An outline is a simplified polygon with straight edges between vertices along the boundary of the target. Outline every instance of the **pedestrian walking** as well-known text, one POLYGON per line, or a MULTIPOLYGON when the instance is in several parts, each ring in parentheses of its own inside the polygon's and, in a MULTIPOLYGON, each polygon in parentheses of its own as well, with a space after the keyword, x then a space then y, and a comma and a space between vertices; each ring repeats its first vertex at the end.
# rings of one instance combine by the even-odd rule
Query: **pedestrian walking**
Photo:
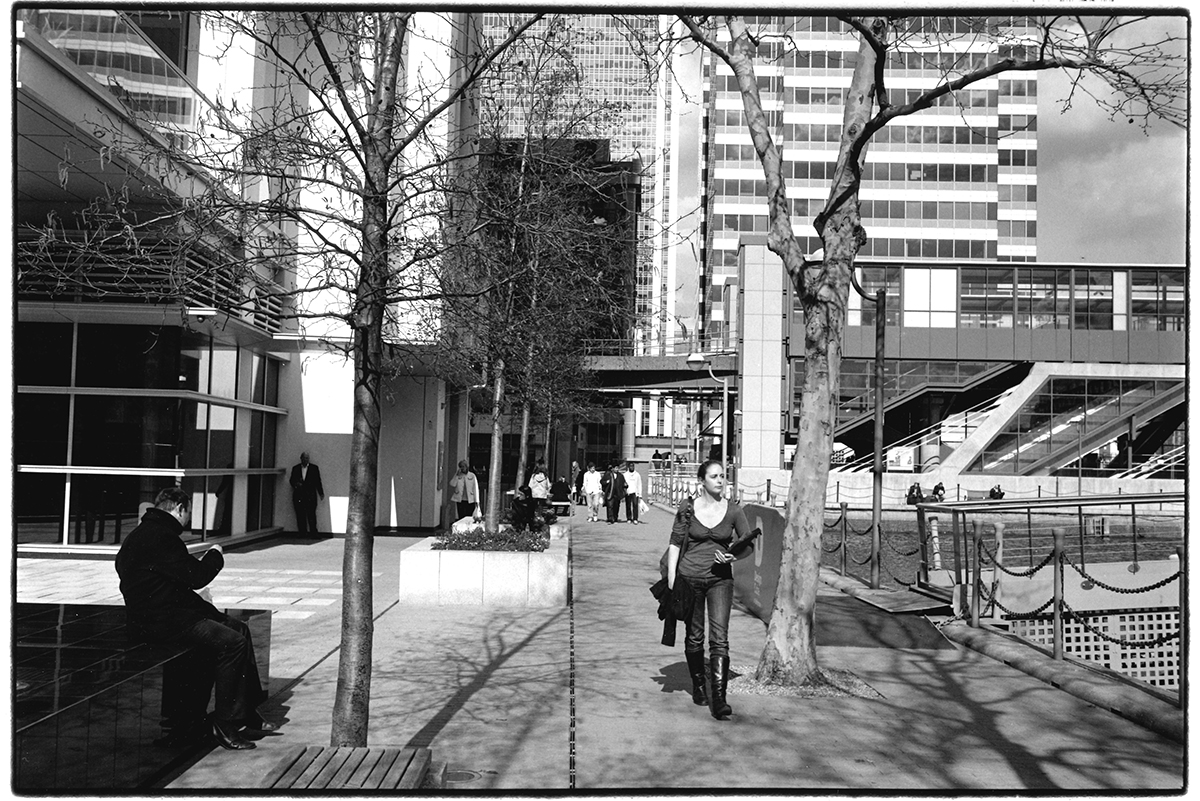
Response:
POLYGON ((472 516, 479 501, 479 488, 477 476, 472 471, 467 460, 459 460, 457 472, 450 482, 451 495, 450 500, 456 504, 457 520, 472 516))
POLYGON ((625 504, 627 520, 634 524, 639 524, 639 505, 642 492, 642 480, 633 463, 629 461, 624 478, 626 487, 625 494, 625 504))
POLYGON ((694 601, 691 615, 687 622, 685 656, 693 684, 693 702, 698 705, 709 704, 712 716, 723 721, 733 712, 726 700, 729 666, 728 628, 733 596, 732 562, 739 558, 728 548, 733 544, 735 534, 740 538, 750 536, 750 526, 740 504, 724 497, 725 475, 723 466, 716 460, 708 460, 701 464, 697 474, 702 486, 698 498, 685 500, 678 511, 673 525, 667 559, 667 586, 673 590, 681 577, 691 589, 694 601), (707 693, 704 652, 706 616, 712 693, 707 693))
POLYGON ((604 503, 604 494, 601 474, 596 471, 594 463, 589 462, 587 470, 583 475, 581 489, 588 500, 589 515, 588 522, 594 522, 598 521, 601 508, 604 503))
POLYGON ((545 467, 539 461, 528 484, 531 495, 535 506, 539 508, 544 508, 548 505, 552 483, 545 471, 545 467))
POLYGON ((579 505, 587 505, 587 497, 583 488, 584 477, 588 472, 582 469, 573 479, 573 485, 575 489, 576 501, 579 505))
POLYGON ((624 477, 618 465, 611 465, 605 475, 606 482, 602 478, 602 486, 606 483, 605 490, 607 521, 610 525, 619 522, 619 513, 621 501, 624 497, 626 487, 624 477))

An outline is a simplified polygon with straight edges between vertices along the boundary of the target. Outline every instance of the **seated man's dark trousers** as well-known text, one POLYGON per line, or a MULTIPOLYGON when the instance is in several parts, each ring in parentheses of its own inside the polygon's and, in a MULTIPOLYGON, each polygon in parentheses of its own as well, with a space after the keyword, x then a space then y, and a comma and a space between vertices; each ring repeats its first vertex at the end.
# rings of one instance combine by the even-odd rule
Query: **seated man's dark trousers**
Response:
POLYGON ((215 702, 213 716, 219 722, 250 723, 257 719, 256 707, 267 699, 259 675, 249 628, 241 621, 223 615, 221 620, 202 619, 180 632, 174 639, 179 642, 193 645, 212 655, 215 661, 215 702))

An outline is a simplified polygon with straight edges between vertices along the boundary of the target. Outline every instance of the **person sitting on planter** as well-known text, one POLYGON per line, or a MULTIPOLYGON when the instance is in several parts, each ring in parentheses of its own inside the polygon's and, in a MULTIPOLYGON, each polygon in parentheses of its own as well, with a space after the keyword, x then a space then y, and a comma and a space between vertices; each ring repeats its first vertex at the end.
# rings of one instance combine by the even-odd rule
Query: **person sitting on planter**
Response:
POLYGON ((513 528, 519 531, 529 528, 533 521, 533 515, 536 507, 535 502, 531 497, 530 489, 528 485, 517 488, 514 492, 510 513, 510 518, 513 528))

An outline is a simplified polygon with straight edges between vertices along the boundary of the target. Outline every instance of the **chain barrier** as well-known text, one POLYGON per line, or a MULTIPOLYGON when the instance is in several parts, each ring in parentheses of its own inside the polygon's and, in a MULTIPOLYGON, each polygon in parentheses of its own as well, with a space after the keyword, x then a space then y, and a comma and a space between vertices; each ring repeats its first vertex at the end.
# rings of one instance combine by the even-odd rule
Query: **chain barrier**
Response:
POLYGON ((1104 589, 1121 594, 1136 594, 1151 591, 1162 587, 1181 577, 1182 572, 1180 571, 1154 584, 1141 588, 1119 588, 1105 583, 1094 578, 1078 567, 1068 556, 1064 554, 1064 559, 1082 578, 1104 589))
POLYGON ((1064 610, 1069 617, 1080 624, 1083 628, 1101 639, 1124 647, 1137 648, 1153 648, 1170 641, 1181 637, 1181 631, 1177 631, 1163 635, 1153 640, 1125 640, 1113 637, 1097 629, 1088 623, 1063 600, 1064 610))
POLYGON ((868 524, 866 528, 861 531, 856 529, 847 520, 847 527, 850 533, 854 534, 858 536, 862 536, 870 533, 873 527, 872 525, 868 524))
POLYGON ((833 521, 833 523, 827 523, 823 525, 827 529, 832 529, 839 525, 842 521, 845 515, 841 513, 836 520, 833 521))
POLYGON ((822 551, 827 554, 835 553, 842 548, 842 544, 839 540, 832 548, 826 548, 822 545, 822 551))
POLYGON ((887 537, 882 539, 893 552, 902 557, 909 557, 918 554, 920 550, 919 546, 911 551, 900 551, 891 541, 892 537, 887 537))
POLYGON ((1053 552, 1051 552, 1045 557, 1041 563, 1034 567, 1024 571, 1013 571, 1006 568, 995 559, 995 555, 988 548, 987 544, 981 540, 980 545, 987 561, 1006 574, 1011 576, 1024 578, 1033 576, 1051 562, 1053 558, 1053 552))
POLYGON ((895 582, 905 587, 911 588, 917 583, 914 581, 910 582, 902 580, 896 576, 884 565, 884 572, 895 582))
POLYGON ((993 604, 1012 619, 1016 620, 1027 619, 1031 619, 1037 617, 1054 603, 1054 598, 1052 597, 1039 607, 1029 612, 1016 612, 1006 607, 998 600, 993 597, 989 599, 989 605, 993 604))
MULTIPOLYGON (((869 551, 865 558, 861 561, 857 560, 851 554, 850 559, 854 564, 859 565, 865 565, 869 563, 872 555, 869 551)), ((849 550, 847 552, 849 555, 849 550)))

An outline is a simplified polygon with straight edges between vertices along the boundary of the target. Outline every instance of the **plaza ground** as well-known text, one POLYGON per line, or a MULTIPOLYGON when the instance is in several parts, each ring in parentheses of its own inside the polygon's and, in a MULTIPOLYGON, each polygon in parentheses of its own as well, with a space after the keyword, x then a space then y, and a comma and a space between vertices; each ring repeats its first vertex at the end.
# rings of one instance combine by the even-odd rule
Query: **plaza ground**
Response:
MULTIPOLYGON (((667 649, 648 588, 669 533, 670 515, 653 507, 641 525, 572 522, 573 605, 546 609, 398 605, 398 553, 416 538, 379 537, 375 550, 375 637, 369 741, 374 745, 427 745, 447 767, 447 790, 480 791, 781 790, 828 792, 1116 791, 1177 792, 1184 787, 1184 746, 982 654, 949 641, 921 616, 891 616, 825 583, 820 590, 817 641, 822 666, 851 672, 882 697, 802 697, 741 693, 731 684, 732 720, 719 722, 693 703, 681 645, 667 649)), ((227 568, 211 587, 216 603, 273 609, 270 698, 262 711, 285 725, 247 753, 212 748, 163 781, 163 788, 198 793, 253 789, 289 746, 328 743, 338 657, 342 540, 288 541, 227 553, 227 568)), ((19 559, 17 600, 120 603, 112 562, 19 559)), ((736 673, 751 670, 764 643, 765 627, 759 620, 735 609, 731 625, 731 659, 736 673)))

